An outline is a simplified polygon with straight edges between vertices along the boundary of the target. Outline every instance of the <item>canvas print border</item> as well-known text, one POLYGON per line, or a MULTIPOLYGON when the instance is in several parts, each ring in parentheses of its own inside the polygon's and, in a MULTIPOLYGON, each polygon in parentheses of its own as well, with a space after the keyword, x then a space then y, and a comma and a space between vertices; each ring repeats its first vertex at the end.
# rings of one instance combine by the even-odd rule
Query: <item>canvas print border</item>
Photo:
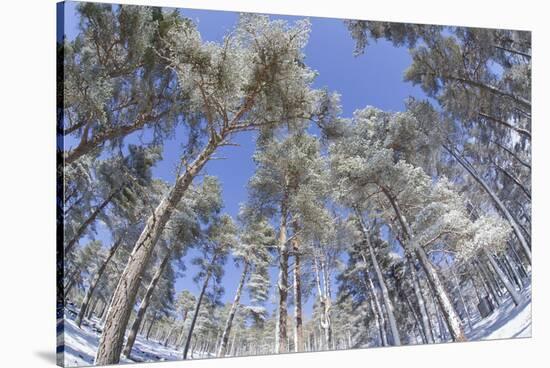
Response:
POLYGON ((66 2, 57 4, 57 364, 63 366, 97 365, 471 341, 531 336, 531 32, 523 31, 179 9, 124 5, 66 2))

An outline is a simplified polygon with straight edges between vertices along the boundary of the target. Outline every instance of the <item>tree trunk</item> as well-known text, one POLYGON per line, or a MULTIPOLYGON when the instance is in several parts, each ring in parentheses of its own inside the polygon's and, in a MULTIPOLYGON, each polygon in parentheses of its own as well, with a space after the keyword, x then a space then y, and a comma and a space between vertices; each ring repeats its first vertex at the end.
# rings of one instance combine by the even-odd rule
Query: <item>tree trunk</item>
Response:
POLYGON ((386 284, 385 279, 382 273, 371 243, 370 240, 370 235, 368 230, 365 225, 360 211, 356 208, 355 211, 363 237, 363 241, 368 251, 382 295, 382 300, 386 309, 391 333, 394 345, 398 346, 401 345, 401 341, 394 313, 394 308, 386 284))
POLYGON ((522 165, 530 170, 531 170, 531 164, 527 162, 522 159, 515 153, 508 148, 506 147, 494 140, 491 140, 491 142, 509 154, 514 158, 522 165))
MULTIPOLYGON (((511 180, 520 188, 527 198, 531 201, 531 193, 529 189, 515 176, 507 170, 499 165, 495 162, 493 160, 493 165, 498 169, 507 177, 511 180)), ((520 225, 519 222, 518 225, 520 225)))
POLYGON ((185 323, 187 319, 188 314, 188 310, 186 309, 183 310, 182 321, 182 328, 180 336, 177 340, 177 345, 179 345, 183 344, 183 341, 185 337, 185 323))
POLYGON ((518 225, 506 207, 493 191, 487 184, 461 156, 454 152, 454 150, 444 145, 443 148, 449 152, 457 161, 472 177, 477 182, 481 185, 484 190, 490 197, 497 208, 504 216, 512 228, 525 254, 531 263, 531 252, 530 247, 523 235, 518 225))
MULTIPOLYGON (((149 340, 152 329, 155 324, 157 320, 156 321, 157 316, 157 312, 155 311, 151 320, 151 322, 145 336, 146 340, 149 340)), ((133 341, 132 344, 133 346, 133 341)), ((129 354, 130 356, 130 353, 129 354)))
MULTIPOLYGON (((382 346, 388 346, 387 338, 386 333, 383 326, 385 325, 384 316, 383 318, 382 313, 378 298, 374 291, 370 288, 369 294, 372 296, 369 298, 370 302, 370 306, 373 313, 375 322, 375 326, 378 332, 379 332, 380 342, 382 346)), ((373 283, 370 279, 368 283, 373 283)))
POLYGON ((500 298, 492 282, 488 277, 483 268, 479 262, 475 262, 475 267, 477 271, 481 278, 484 282, 485 287, 489 290, 491 296, 496 306, 500 306, 500 298))
POLYGON ((124 335, 139 286, 140 277, 147 265, 150 257, 165 226, 179 202, 195 177, 207 162, 219 143, 217 140, 211 139, 208 144, 198 157, 178 179, 168 194, 162 200, 148 220, 138 240, 135 245, 127 265, 121 276, 110 303, 103 332, 101 336, 94 364, 100 365, 118 364, 124 340, 124 335))
MULTIPOLYGON (((97 307, 99 302, 99 298, 94 298, 92 302, 89 307, 86 308, 85 318, 89 320, 93 317, 94 311, 95 311, 97 307)), ((80 310, 79 313, 80 315, 80 310)))
POLYGON ((442 312, 445 318, 451 334, 454 341, 460 342, 461 341, 467 341, 462 328, 460 319, 440 279, 428 258, 423 248, 419 247, 416 247, 415 251, 426 274, 429 282, 435 292, 438 301, 442 312))
POLYGON ((513 285, 510 282, 510 281, 496 262, 491 254, 485 249, 483 249, 483 252, 488 259, 491 265, 509 293, 515 305, 518 306, 522 301, 520 296, 513 285))
MULTIPOLYGON (((211 276, 211 268, 209 268, 200 293, 198 300, 197 300, 187 337, 183 353, 183 360, 186 360, 190 346, 191 341, 194 329, 203 298, 211 276)), ((211 262, 211 266, 215 262, 216 256, 214 256, 211 262)))
POLYGON ((426 339, 428 344, 432 344, 436 342, 435 341, 431 327, 429 316, 428 314, 424 297, 421 292, 420 288, 420 284, 418 280, 418 276, 411 256, 408 256, 409 266, 411 273, 412 282, 415 295, 418 304, 421 317, 421 325, 426 339))
POLYGON ((80 310, 75 322, 80 329, 81 323, 84 316, 88 307, 89 303, 98 284, 105 270, 107 265, 110 261, 119 247, 122 242, 122 236, 114 243, 109 252, 106 258, 98 269, 91 281, 81 305, 80 310))
MULTIPOLYGON (((152 279, 151 280, 149 285, 140 304, 136 317, 132 325, 124 348, 122 354, 128 358, 130 358, 132 349, 139 330, 140 323, 147 311, 153 293, 166 267, 171 256, 171 252, 169 249, 163 258, 152 279)), ((147 332, 147 339, 148 339, 153 323, 152 322, 147 332)), ((153 321, 155 321, 154 316, 153 321)))
POLYGON ((458 293, 465 312, 469 328, 472 329, 472 319, 465 299, 461 289, 459 280, 454 271, 452 267, 447 260, 446 260, 452 277, 454 282, 454 285, 458 293))
POLYGON ((510 258, 506 253, 505 251, 503 255, 504 257, 503 262, 507 265, 511 272, 516 284, 520 290, 523 288, 523 283, 517 269, 510 258))
POLYGON ((173 324, 173 325, 168 332, 164 340, 163 345, 163 346, 167 347, 170 339, 173 335, 176 330, 177 326, 176 327, 175 320, 173 324))
MULTIPOLYGON (((421 327, 421 323, 416 311, 408 295, 404 295, 404 298, 411 313, 415 322, 415 326, 419 333, 421 338, 421 342, 424 344, 428 344, 428 341, 425 332, 423 328, 419 328, 420 325, 421 327)), ((418 338, 416 338, 416 342, 418 342, 418 338)))
POLYGON ((218 357, 224 357, 226 353, 229 336, 231 331, 232 323, 239 305, 240 300, 243 287, 244 287, 248 273, 249 264, 246 261, 243 266, 243 270, 234 299, 233 303, 230 310, 229 315, 224 328, 220 344, 218 353, 218 357))
POLYGON ((322 312, 320 323, 320 327, 323 331, 325 337, 326 347, 327 351, 331 347, 332 341, 331 312, 331 304, 330 281, 327 275, 323 261, 319 260, 314 256, 314 263, 313 263, 320 305, 322 312), (324 283, 324 287, 321 286, 321 275, 323 275, 324 283))
POLYGON ((466 341, 459 317, 439 277, 428 258, 423 248, 417 244, 411 229, 407 221, 401 211, 394 197, 385 188, 381 188, 392 206, 403 231, 407 236, 409 243, 408 247, 415 252, 424 270, 428 280, 435 293, 445 318, 454 341, 466 341))
POLYGON ((494 122, 502 126, 504 126, 511 129, 530 140, 531 140, 531 132, 525 129, 517 127, 502 120, 489 115, 482 112, 479 112, 479 116, 483 118, 494 122))
POLYGON ((300 258, 301 260, 300 249, 300 241, 297 235, 299 231, 299 227, 296 220, 293 225, 294 231, 294 237, 292 240, 292 248, 295 261, 294 266, 294 271, 293 275, 294 281, 293 287, 294 295, 294 315, 295 319, 294 328, 294 352, 302 352, 304 349, 303 324, 302 317, 302 302, 300 258))
POLYGON ((69 253, 77 243, 83 235, 86 229, 95 221, 97 217, 103 210, 113 199, 118 192, 123 188, 121 187, 112 192, 100 205, 96 207, 90 216, 80 225, 72 239, 68 242, 64 250, 65 254, 69 253))
POLYGON ((288 258, 289 258, 287 242, 287 195, 285 194, 281 204, 281 216, 279 234, 279 270, 277 287, 279 295, 279 304, 277 314, 275 344, 275 353, 283 353, 288 351, 287 340, 287 317, 288 275, 288 258))

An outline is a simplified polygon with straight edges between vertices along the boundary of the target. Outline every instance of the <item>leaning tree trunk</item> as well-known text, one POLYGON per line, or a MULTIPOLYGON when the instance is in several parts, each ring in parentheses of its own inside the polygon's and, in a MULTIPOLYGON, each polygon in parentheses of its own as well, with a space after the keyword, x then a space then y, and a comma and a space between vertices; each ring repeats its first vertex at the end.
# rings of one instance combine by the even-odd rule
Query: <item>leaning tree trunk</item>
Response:
POLYGON ((385 279, 382 273, 370 240, 369 232, 364 223, 363 219, 359 210, 355 207, 355 211, 363 237, 363 241, 366 246, 377 279, 382 295, 382 300, 386 309, 391 333, 394 345, 398 346, 401 345, 401 341, 395 317, 393 303, 390 298, 385 279))
POLYGON ((157 321, 157 312, 155 311, 152 317, 151 322, 145 336, 146 340, 149 340, 151 332, 153 328, 153 327, 157 321))
MULTIPOLYGON (((371 306, 375 319, 375 323, 380 336, 380 341, 383 347, 388 346, 387 336, 385 329, 385 320, 379 299, 375 289, 371 278, 367 270, 365 270, 365 276, 366 280, 365 285, 367 290, 371 297, 369 298, 371 306)), ((363 260, 366 264, 366 258, 362 253, 363 260)))
POLYGON ((412 256, 409 256, 409 266, 411 273, 412 282, 415 295, 419 307, 421 318, 421 325, 428 344, 432 344, 435 343, 430 321, 424 297, 421 292, 421 288, 416 271, 414 263, 412 260, 412 256))
POLYGON ((245 261, 243 268, 243 270, 234 299, 234 301, 231 307, 228 318, 225 325, 220 344, 218 354, 219 357, 224 357, 227 350, 227 346, 232 325, 236 312, 238 308, 241 296, 242 290, 245 284, 248 273, 249 264, 245 261))
POLYGON ((163 346, 167 347, 170 340, 177 328, 175 321, 174 320, 174 325, 175 326, 171 327, 166 336, 163 343, 163 346))
MULTIPOLYGON (((201 290, 198 300, 197 300, 194 312, 189 329, 184 349, 183 354, 183 359, 186 360, 190 346, 193 332, 204 295, 210 279, 211 275, 211 267, 209 267, 208 271, 201 290)), ((215 262, 216 258, 215 254, 210 264, 211 266, 215 262)))
POLYGON ((101 365, 118 364, 124 340, 124 335, 136 297, 140 282, 140 278, 146 267, 159 238, 174 210, 189 187, 192 181, 209 159, 219 143, 216 139, 211 139, 206 147, 197 158, 182 175, 178 177, 175 184, 167 195, 159 204, 147 221, 145 227, 135 245, 127 265, 121 276, 110 303, 103 332, 101 336, 94 364, 101 365))
POLYGON ((456 289, 458 293, 465 312, 469 328, 472 329, 472 318, 467 305, 466 299, 463 294, 460 285, 460 281, 457 276, 449 262, 446 259, 448 267, 456 289))
POLYGON ((522 300, 519 294, 504 273, 500 267, 496 262, 491 254, 485 249, 483 249, 483 252, 488 259, 491 265, 509 293, 515 305, 518 306, 522 300))
POLYGON ((430 285, 434 291, 441 308, 454 341, 467 341, 464 332, 462 328, 460 319, 451 301, 439 276, 427 256, 424 249, 416 243, 412 230, 400 209, 395 197, 386 189, 382 188, 383 192, 390 203, 396 214, 397 219, 409 241, 408 248, 414 251, 420 263, 424 270, 430 285))
POLYGON ((184 308, 182 316, 182 328, 180 336, 177 338, 176 343, 177 346, 181 346, 185 337, 185 323, 187 319, 188 313, 188 309, 186 308, 184 308))
MULTIPOLYGON (((126 344, 123 350, 122 354, 128 358, 130 358, 132 349, 140 327, 141 322, 147 311, 153 293, 166 267, 171 256, 171 251, 168 250, 155 273, 147 289, 141 302, 137 313, 127 338, 126 344)), ((153 323, 153 321, 147 332, 148 337, 153 323)))
POLYGON ((423 248, 418 246, 417 245, 415 252, 426 274, 428 280, 436 295, 436 297, 440 306, 454 341, 467 341, 462 328, 460 319, 436 271, 429 260, 423 248))
POLYGON ((500 297, 493 283, 490 279, 488 275, 486 274, 485 270, 480 263, 476 261, 475 263, 474 261, 474 266, 476 270, 480 276, 482 281, 483 281, 484 285, 489 291, 492 299, 495 305, 495 306, 499 306, 501 303, 500 297))
POLYGON ((92 304, 88 307, 87 308, 85 316, 86 319, 90 320, 93 316, 95 311, 98 306, 99 302, 99 298, 94 298, 92 304))
POLYGON ((123 188, 119 186, 119 188, 111 192, 111 194, 98 206, 94 210, 90 216, 79 226, 74 235, 69 241, 65 247, 64 251, 66 255, 71 251, 83 235, 86 229, 95 221, 97 217, 103 210, 113 199, 118 192, 123 188))
POLYGON ((281 217, 279 233, 279 270, 277 287, 279 296, 279 304, 277 312, 275 344, 275 353, 282 353, 287 352, 288 348, 287 343, 287 308, 288 286, 288 260, 289 256, 288 252, 287 237, 287 197, 286 193, 282 200, 281 209, 281 217))
POLYGON ((293 277, 294 281, 293 285, 294 297, 294 315, 295 319, 294 328, 294 352, 302 352, 304 349, 303 324, 302 313, 302 302, 301 279, 301 275, 300 264, 301 260, 300 249, 300 242, 298 237, 299 227, 295 220, 293 225, 294 233, 292 241, 292 251, 295 259, 293 277))
POLYGON ((472 177, 484 190, 490 197, 497 208, 504 216, 510 225, 530 263, 531 261, 531 252, 529 244, 524 237, 518 224, 503 203, 485 181, 459 154, 455 153, 453 149, 447 146, 443 146, 472 177))
POLYGON ((99 268, 91 281, 81 305, 79 313, 75 322, 81 328, 81 323, 84 316, 88 307, 89 303, 98 284, 108 264, 122 242, 122 236, 114 244, 111 248, 106 258, 99 268))

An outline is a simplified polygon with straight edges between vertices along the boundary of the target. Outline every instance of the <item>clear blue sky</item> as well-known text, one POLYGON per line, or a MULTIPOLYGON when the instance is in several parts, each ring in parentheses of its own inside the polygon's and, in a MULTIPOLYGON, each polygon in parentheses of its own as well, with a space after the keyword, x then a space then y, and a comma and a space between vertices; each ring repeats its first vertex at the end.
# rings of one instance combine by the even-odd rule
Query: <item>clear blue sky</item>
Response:
MULTIPOLYGON (((410 96, 425 98, 423 92, 417 87, 403 81, 403 74, 411 60, 406 48, 396 48, 386 41, 380 41, 369 46, 364 55, 353 57, 354 43, 343 21, 339 19, 317 18, 310 18, 312 29, 309 41, 305 51, 307 65, 318 71, 319 75, 315 82, 315 87, 327 87, 331 91, 340 92, 344 116, 349 117, 355 110, 371 105, 385 110, 400 111, 404 110, 404 100, 410 96)), ((225 147, 217 155, 227 157, 227 160, 213 161, 206 166, 205 173, 218 177, 222 184, 225 210, 230 215, 237 215, 240 203, 245 201, 247 196, 246 187, 247 182, 254 172, 252 157, 255 147, 253 133, 245 133, 234 139, 241 147, 225 147)), ((239 14, 230 12, 193 10, 181 9, 182 14, 194 20, 204 40, 213 41, 221 40, 226 31, 234 26, 239 14)), ((154 175, 169 182, 174 183, 174 167, 178 160, 181 140, 176 139, 165 142, 163 159, 154 169, 154 175)), ((226 266, 226 272, 223 282, 226 292, 223 298, 224 302, 232 301, 240 272, 230 260, 226 266)), ((65 24, 67 36, 70 40, 76 36, 78 20, 75 14, 75 3, 67 3, 65 24)), ((187 289, 198 294, 198 287, 191 280, 195 270, 187 261, 188 267, 185 277, 178 279, 175 290, 187 289)), ((303 17, 278 16, 273 15, 272 19, 284 19, 292 21, 303 17)), ((305 314, 310 314, 313 300, 309 300, 304 307, 305 314)), ((100 231, 99 237, 108 243, 109 237, 105 231, 100 231)), ((276 271, 272 270, 272 280, 275 285, 276 271)), ((271 310, 275 305, 268 302, 266 306, 271 310)), ((245 295, 243 303, 247 303, 248 299, 245 295)), ((189 256, 197 254, 190 251, 189 256)))

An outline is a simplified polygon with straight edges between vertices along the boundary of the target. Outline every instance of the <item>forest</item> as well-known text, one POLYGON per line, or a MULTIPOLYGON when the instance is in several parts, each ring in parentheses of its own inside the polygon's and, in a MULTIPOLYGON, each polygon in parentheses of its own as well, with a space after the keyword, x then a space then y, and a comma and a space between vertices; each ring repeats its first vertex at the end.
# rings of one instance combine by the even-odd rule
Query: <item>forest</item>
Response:
POLYGON ((203 39, 197 22, 183 10, 140 6, 80 3, 75 7, 76 36, 57 41, 57 313, 58 363, 65 366, 98 365, 148 361, 177 360, 453 342, 530 336, 531 264, 531 33, 522 31, 350 20, 334 20, 344 26, 354 49, 344 57, 362 62, 379 42, 405 50, 410 61, 402 73, 402 83, 418 88, 423 98, 408 96, 399 112, 365 104, 346 115, 344 94, 315 82, 323 75, 308 64, 307 47, 313 21, 304 17, 289 18, 243 13, 218 41, 203 39), (243 159, 244 139, 252 149, 253 173, 239 189, 209 171, 213 162, 237 173, 243 159), (244 193, 236 214, 225 207, 238 190, 244 193))

